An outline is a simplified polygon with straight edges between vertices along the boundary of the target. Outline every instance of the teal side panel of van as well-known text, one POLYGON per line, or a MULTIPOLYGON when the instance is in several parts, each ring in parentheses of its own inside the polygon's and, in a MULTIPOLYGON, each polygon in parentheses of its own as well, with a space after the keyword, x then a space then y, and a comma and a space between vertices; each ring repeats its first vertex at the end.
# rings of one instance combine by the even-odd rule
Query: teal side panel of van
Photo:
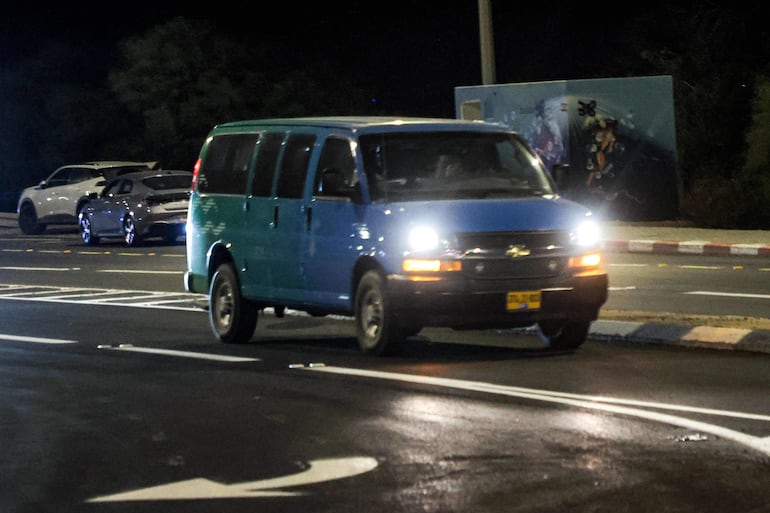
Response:
POLYGON ((311 205, 312 210, 310 227, 307 232, 302 259, 305 277, 305 285, 308 303, 327 306, 334 305, 334 309, 352 311, 351 299, 353 271, 358 257, 373 250, 373 242, 369 237, 369 233, 364 214, 368 206, 343 200, 331 200, 314 200, 311 205))
POLYGON ((209 276, 216 272, 215 268, 209 269, 209 257, 213 247, 220 246, 227 249, 235 264, 236 270, 241 268, 243 261, 243 245, 239 244, 243 223, 243 197, 235 195, 213 194, 205 194, 193 193, 197 195, 191 203, 188 215, 188 232, 187 242, 188 268, 192 275, 192 291, 200 293, 208 293, 209 276))
POLYGON ((239 252, 243 253, 245 263, 241 276, 241 285, 245 296, 264 301, 272 300, 274 296, 272 288, 272 269, 274 257, 274 251, 272 247, 273 213, 272 199, 265 197, 250 197, 245 200, 242 211, 243 217, 239 252))
POLYGON ((273 297, 278 303, 297 304, 303 303, 306 296, 304 289, 304 278, 300 262, 301 249, 305 239, 306 225, 306 215, 302 199, 286 198, 273 198, 271 202, 274 221, 273 226, 269 233, 270 238, 269 249, 270 271, 272 279, 272 291, 273 297))

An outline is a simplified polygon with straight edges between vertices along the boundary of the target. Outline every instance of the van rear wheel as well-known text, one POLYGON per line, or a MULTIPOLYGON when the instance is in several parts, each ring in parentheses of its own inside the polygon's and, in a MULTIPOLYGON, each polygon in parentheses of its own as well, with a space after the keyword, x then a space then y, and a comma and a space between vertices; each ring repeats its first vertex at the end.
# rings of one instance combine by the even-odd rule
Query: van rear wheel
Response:
POLYGON ((375 271, 368 271, 362 278, 358 286, 355 301, 355 314, 356 332, 360 348, 364 353, 376 355, 388 355, 397 353, 402 347, 405 338, 404 334, 391 310, 390 302, 382 275, 375 271))
POLYGON ((213 277, 209 293, 209 317, 211 326, 214 333, 221 342, 228 343, 244 343, 249 342, 253 335, 258 321, 258 309, 256 304, 242 297, 235 269, 232 264, 227 263, 219 266, 213 277))

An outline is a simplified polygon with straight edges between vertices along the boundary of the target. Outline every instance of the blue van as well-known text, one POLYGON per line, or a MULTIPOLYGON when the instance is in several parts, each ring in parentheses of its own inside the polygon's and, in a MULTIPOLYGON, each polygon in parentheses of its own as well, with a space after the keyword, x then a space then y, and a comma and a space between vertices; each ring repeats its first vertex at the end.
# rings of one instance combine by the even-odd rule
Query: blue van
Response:
POLYGON ((210 325, 220 341, 239 344, 252 340, 259 316, 270 310, 281 317, 288 308, 318 316, 333 314, 355 317, 357 340, 364 353, 381 355, 396 353, 405 341, 425 327, 477 329, 535 326, 551 348, 572 349, 581 345, 607 296, 608 280, 598 248, 598 225, 587 208, 560 197, 550 175, 522 138, 499 124, 449 119, 362 117, 321 117, 230 122, 212 128, 195 165, 187 225, 187 270, 184 284, 188 291, 208 294, 210 325))

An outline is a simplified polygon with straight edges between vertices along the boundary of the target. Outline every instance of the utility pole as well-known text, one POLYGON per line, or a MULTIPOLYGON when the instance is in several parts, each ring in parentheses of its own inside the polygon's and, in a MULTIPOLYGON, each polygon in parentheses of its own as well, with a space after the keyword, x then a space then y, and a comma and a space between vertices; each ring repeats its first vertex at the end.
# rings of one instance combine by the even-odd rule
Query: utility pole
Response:
POLYGON ((480 39, 481 65, 482 73, 482 85, 494 84, 496 80, 495 73, 495 61, 491 6, 490 4, 491 0, 478 0, 480 39))

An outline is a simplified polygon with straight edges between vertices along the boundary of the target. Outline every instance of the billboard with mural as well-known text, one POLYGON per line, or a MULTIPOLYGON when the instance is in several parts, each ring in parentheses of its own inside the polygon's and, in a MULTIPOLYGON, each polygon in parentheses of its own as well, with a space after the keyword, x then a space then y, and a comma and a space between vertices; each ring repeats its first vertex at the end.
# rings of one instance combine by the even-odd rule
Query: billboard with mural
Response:
POLYGON ((564 195, 586 204, 609 219, 634 220, 664 220, 677 218, 679 213, 679 182, 676 165, 676 149, 672 81, 670 76, 654 76, 457 87, 455 91, 456 117, 466 119, 480 119, 501 123, 517 131, 526 138, 552 173, 561 175, 564 195))

